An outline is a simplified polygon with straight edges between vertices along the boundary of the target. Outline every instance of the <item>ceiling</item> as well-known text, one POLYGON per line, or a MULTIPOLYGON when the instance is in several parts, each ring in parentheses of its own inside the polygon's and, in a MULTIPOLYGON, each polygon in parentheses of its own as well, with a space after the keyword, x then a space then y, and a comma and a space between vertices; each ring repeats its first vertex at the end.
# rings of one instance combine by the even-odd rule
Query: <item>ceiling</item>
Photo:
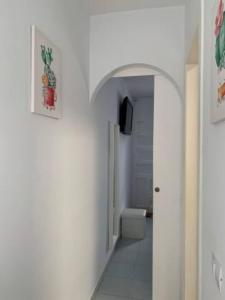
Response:
POLYGON ((132 98, 133 100, 137 100, 140 98, 146 98, 153 97, 154 95, 154 76, 136 76, 132 77, 123 77, 122 79, 125 85, 128 90, 129 94, 132 98))
POLYGON ((90 14, 93 15, 114 12, 132 10, 133 10, 158 7, 168 6, 185 5, 186 0, 90 0, 90 14))

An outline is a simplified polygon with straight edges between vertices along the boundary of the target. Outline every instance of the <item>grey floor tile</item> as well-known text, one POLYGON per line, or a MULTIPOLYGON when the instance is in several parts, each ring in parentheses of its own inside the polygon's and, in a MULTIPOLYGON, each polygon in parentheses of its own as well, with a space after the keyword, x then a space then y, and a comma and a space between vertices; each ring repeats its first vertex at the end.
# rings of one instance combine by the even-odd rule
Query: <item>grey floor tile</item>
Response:
POLYGON ((152 272, 151 268, 147 265, 135 265, 133 275, 133 279, 137 281, 144 281, 151 282, 152 278, 152 272))
POLYGON ((102 294, 106 294, 116 296, 125 297, 129 297, 130 295, 130 291, 131 281, 127 279, 110 277, 105 276, 100 286, 99 293, 102 294))
POLYGON ((135 263, 137 257, 138 251, 138 249, 122 248, 117 248, 112 258, 112 261, 116 262, 127 263, 135 263))
POLYGON ((108 276, 119 278, 132 278, 132 276, 134 272, 134 266, 133 264, 118 262, 111 261, 108 267, 107 268, 105 275, 108 276))
POLYGON ((98 292, 94 300, 152 300, 152 220, 147 219, 147 225, 146 236, 144 240, 120 239, 117 245, 116 250, 106 271, 98 292))
POLYGON ((95 298, 93 299, 96 300, 130 300, 130 298, 119 297, 110 295, 102 294, 97 294, 95 298))
POLYGON ((151 282, 133 281, 133 283, 130 290, 131 298, 137 300, 152 300, 152 286, 151 282))
POLYGON ((139 251, 137 257, 136 261, 135 262, 136 265, 144 265, 149 267, 150 269, 152 266, 152 254, 144 251, 139 251))
POLYGON ((153 253, 153 248, 152 239, 145 239, 141 241, 140 240, 139 247, 139 251, 147 252, 151 254, 153 253))
POLYGON ((117 249, 126 248, 124 249, 131 250, 138 250, 140 240, 139 242, 139 240, 129 239, 120 239, 117 245, 117 249))

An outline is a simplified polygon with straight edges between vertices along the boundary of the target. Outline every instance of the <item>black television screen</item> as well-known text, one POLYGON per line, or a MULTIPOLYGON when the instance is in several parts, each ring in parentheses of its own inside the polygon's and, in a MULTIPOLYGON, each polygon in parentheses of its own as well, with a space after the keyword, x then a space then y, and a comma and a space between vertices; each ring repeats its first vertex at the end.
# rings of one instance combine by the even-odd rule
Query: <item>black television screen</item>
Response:
POLYGON ((132 131, 133 115, 133 107, 128 97, 126 97, 123 101, 120 108, 120 130, 123 134, 127 135, 131 135, 132 131))

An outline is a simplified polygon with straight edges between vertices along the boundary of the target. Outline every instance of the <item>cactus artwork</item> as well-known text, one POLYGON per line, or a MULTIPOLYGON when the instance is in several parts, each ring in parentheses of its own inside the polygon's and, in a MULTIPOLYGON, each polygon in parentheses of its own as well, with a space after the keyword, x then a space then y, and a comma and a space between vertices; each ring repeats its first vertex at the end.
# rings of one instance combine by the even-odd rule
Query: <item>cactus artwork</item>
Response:
POLYGON ((31 39, 32 44, 31 45, 32 60, 31 61, 31 111, 37 114, 46 116, 57 119, 62 117, 62 106, 61 83, 61 63, 62 61, 61 52, 58 47, 41 32, 34 24, 31 28, 32 29, 31 34, 32 34, 31 39))
POLYGON ((53 61, 53 52, 51 48, 47 48, 46 46, 42 45, 41 46, 41 54, 42 60, 44 64, 44 72, 42 76, 43 92, 43 103, 42 103, 45 108, 51 110, 55 110, 55 104, 57 100, 56 87, 57 82, 56 81, 56 77, 53 70, 51 68, 51 64, 53 61))
POLYGON ((214 31, 215 37, 215 61, 217 69, 217 96, 218 94, 217 101, 217 106, 218 106, 224 102, 225 102, 225 19, 224 4, 223 0, 219 0, 219 3, 217 9, 217 13, 215 21, 215 27, 214 31))

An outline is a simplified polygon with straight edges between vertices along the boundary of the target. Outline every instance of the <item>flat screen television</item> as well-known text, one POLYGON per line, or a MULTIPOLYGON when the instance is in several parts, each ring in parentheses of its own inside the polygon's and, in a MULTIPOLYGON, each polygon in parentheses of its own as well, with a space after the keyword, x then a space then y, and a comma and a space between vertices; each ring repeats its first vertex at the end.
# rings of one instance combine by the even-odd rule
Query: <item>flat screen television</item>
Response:
POLYGON ((131 135, 132 131, 133 115, 133 106, 128 97, 126 97, 123 101, 120 107, 120 129, 121 133, 125 134, 126 135, 131 135))

